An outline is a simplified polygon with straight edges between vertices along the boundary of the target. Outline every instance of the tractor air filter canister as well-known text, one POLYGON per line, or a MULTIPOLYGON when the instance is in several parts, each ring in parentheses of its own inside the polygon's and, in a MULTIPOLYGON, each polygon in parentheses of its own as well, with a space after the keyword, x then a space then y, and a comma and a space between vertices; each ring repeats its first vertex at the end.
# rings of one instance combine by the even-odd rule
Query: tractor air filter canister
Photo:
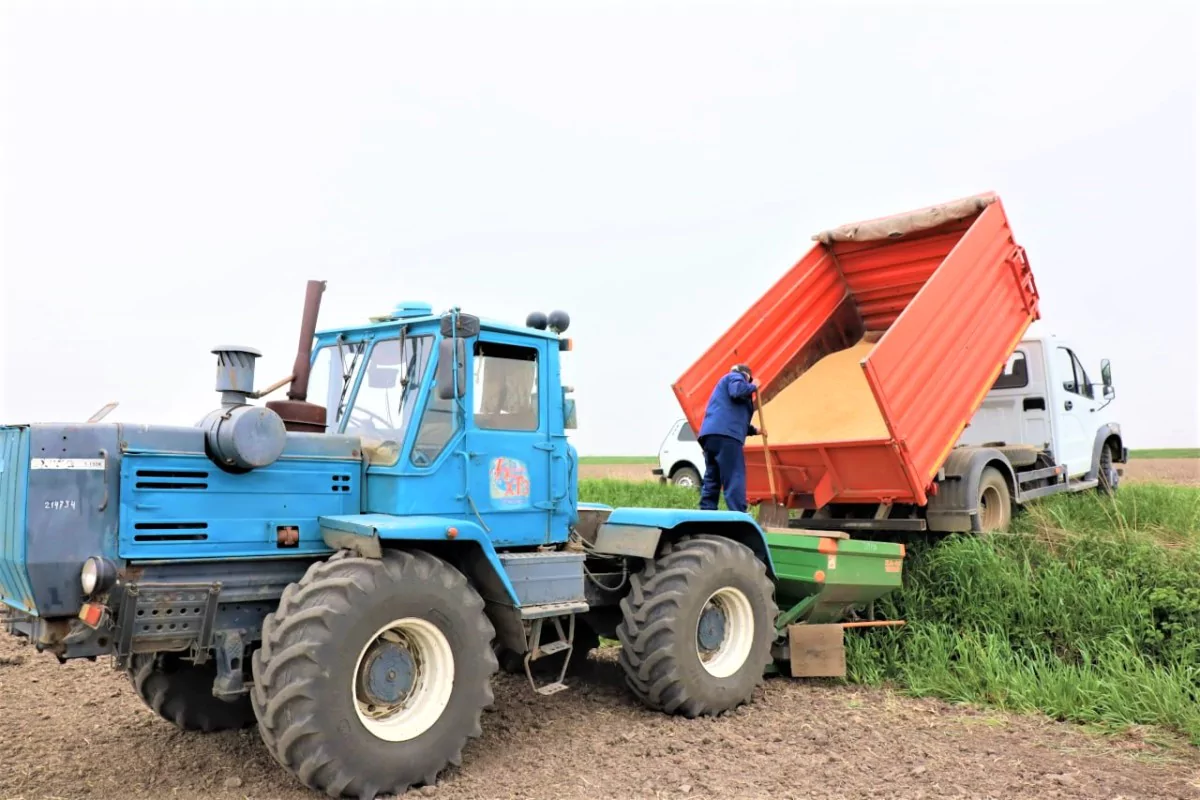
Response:
POLYGON ((276 461, 285 447, 287 434, 282 419, 272 410, 258 406, 240 405, 215 410, 205 417, 200 426, 205 430, 205 435, 211 457, 224 466, 246 470, 268 466, 276 461))

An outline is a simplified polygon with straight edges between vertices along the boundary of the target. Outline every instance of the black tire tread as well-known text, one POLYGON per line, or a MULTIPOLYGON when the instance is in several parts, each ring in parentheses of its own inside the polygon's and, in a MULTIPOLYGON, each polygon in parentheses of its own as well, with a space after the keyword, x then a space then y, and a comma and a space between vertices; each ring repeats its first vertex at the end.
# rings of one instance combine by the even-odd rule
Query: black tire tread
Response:
POLYGON ((180 659, 174 654, 139 654, 134 656, 128 671, 129 678, 136 692, 149 708, 159 716, 185 731, 209 733, 249 728, 256 723, 249 697, 244 696, 232 702, 227 702, 212 695, 211 691, 216 667, 204 668, 179 660, 175 670, 164 670, 163 658, 180 659))
MULTIPOLYGON (((692 695, 682 678, 679 666, 668 644, 675 633, 672 622, 689 590, 689 578, 707 569, 739 563, 754 571, 761 590, 769 603, 768 626, 773 625, 777 610, 764 563, 745 546, 725 537, 703 535, 684 538, 668 546, 655 561, 647 561, 642 573, 630 575, 631 591, 620 602, 622 617, 616 632, 621 645, 619 659, 628 687, 641 702, 649 708, 690 718, 714 715, 731 709, 711 707, 692 695)), ((758 665, 762 670, 735 706, 751 702, 754 688, 762 681, 762 672, 772 661, 769 639, 758 665)))
MULTIPOLYGON (((421 551, 387 551, 382 559, 361 558, 341 550, 328 559, 311 565, 299 582, 285 589, 276 612, 267 615, 262 627, 262 646, 253 656, 254 685, 251 696, 261 738, 274 759, 308 786, 332 797, 353 797, 372 800, 381 793, 402 794, 411 786, 376 786, 353 774, 321 745, 320 732, 310 714, 300 713, 320 702, 310 683, 322 668, 313 653, 323 633, 329 633, 328 619, 332 612, 349 613, 354 607, 349 591, 356 590, 369 596, 379 587, 378 578, 387 571, 394 578, 411 569, 420 581, 440 580, 445 588, 459 592, 467 609, 477 612, 479 637, 490 643, 495 632, 484 611, 484 602, 463 575, 440 559, 421 551), (280 672, 293 667, 293 678, 285 685, 276 686, 280 672), (284 720, 295 720, 289 727, 284 720)), ((481 712, 494 701, 490 678, 498 666, 490 646, 483 657, 490 660, 485 690, 486 702, 477 711, 463 741, 481 736, 481 712)), ((420 782, 432 786, 446 764, 434 764, 420 782)), ((461 765, 462 745, 447 757, 447 764, 461 765)))

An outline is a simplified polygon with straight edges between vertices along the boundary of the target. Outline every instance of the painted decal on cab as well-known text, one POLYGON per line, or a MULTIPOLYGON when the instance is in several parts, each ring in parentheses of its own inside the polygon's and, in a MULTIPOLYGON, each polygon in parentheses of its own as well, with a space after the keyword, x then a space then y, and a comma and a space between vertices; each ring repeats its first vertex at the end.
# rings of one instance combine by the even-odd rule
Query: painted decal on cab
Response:
POLYGON ((504 457, 497 457, 490 464, 490 496, 495 503, 503 505, 515 505, 524 504, 530 496, 530 484, 528 470, 525 464, 520 460, 504 457))

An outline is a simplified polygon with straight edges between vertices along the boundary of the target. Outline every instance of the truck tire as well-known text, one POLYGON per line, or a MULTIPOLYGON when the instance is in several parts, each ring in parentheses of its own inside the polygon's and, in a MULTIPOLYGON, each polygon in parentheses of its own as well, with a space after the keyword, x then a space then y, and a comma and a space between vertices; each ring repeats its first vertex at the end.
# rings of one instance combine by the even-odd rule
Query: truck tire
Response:
MULTIPOLYGON (((587 662, 588 654, 599 646, 600 639, 597 633, 582 620, 577 617, 572 652, 566 675, 576 675, 587 662)), ((500 667, 507 674, 524 675, 524 656, 502 646, 497 642, 495 646, 500 667)), ((560 675, 563 655, 553 654, 531 662, 531 669, 535 675, 560 675)), ((547 620, 543 627, 542 644, 547 644, 557 636, 554 626, 547 620)))
POLYGON ((669 547, 639 574, 631 576, 631 591, 621 602, 622 620, 616 628, 621 647, 619 658, 629 689, 649 708, 690 718, 720 714, 750 701, 769 664, 777 609, 764 565, 748 547, 727 538, 705 535, 681 539, 669 547))
POLYGON ((135 690, 148 707, 161 717, 185 731, 209 733, 247 728, 254 724, 255 720, 249 697, 245 694, 231 703, 215 697, 212 692, 216 671, 215 664, 196 665, 173 653, 134 655, 128 674, 135 690))
POLYGON ((262 648, 254 654, 252 700, 262 739, 274 758, 307 786, 333 797, 375 798, 379 794, 404 794, 412 785, 432 785, 447 764, 459 765, 465 742, 481 735, 480 715, 493 701, 491 679, 498 666, 491 644, 495 634, 478 593, 457 569, 429 553, 386 551, 380 560, 355 557, 343 551, 311 566, 303 578, 284 592, 279 608, 264 620, 262 648))
POLYGON ((1111 447, 1106 443, 1101 449, 1098 467, 1098 484, 1097 489, 1102 495, 1111 496, 1115 495, 1119 484, 1119 476, 1114 467, 1114 455, 1111 447))
POLYGON ((1008 484, 1003 475, 997 468, 988 466, 984 469, 980 477, 978 504, 978 515, 981 532, 1000 531, 1007 531, 1011 522, 1012 512, 1011 495, 1008 484))
POLYGON ((688 466, 681 466, 672 473, 671 480, 674 485, 684 488, 695 489, 699 490, 702 482, 701 476, 695 468, 688 466))

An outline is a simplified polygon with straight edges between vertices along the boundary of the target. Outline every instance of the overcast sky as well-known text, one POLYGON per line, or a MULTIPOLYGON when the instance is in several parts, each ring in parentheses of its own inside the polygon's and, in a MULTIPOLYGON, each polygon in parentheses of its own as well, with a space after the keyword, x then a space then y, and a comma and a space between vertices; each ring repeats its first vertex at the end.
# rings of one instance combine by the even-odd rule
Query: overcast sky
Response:
POLYGON ((1197 225, 1197 22, 1187 4, 820 5, 811 3, 505 3, 504 10, 453 3, 8 3, 0 10, 3 95, 0 107, 0 422, 83 420, 109 400, 122 403, 110 420, 192 424, 218 403, 211 346, 232 342, 261 348, 260 386, 288 373, 306 279, 328 279, 321 327, 360 322, 406 298, 519 322, 532 310, 569 310, 576 351, 566 356, 581 415, 575 445, 585 454, 653 453, 679 411, 669 384, 810 246, 817 230, 989 190, 998 191, 1035 271, 1047 325, 1075 340, 1088 368, 1111 357, 1122 421, 1130 447, 1200 445, 1197 225))

